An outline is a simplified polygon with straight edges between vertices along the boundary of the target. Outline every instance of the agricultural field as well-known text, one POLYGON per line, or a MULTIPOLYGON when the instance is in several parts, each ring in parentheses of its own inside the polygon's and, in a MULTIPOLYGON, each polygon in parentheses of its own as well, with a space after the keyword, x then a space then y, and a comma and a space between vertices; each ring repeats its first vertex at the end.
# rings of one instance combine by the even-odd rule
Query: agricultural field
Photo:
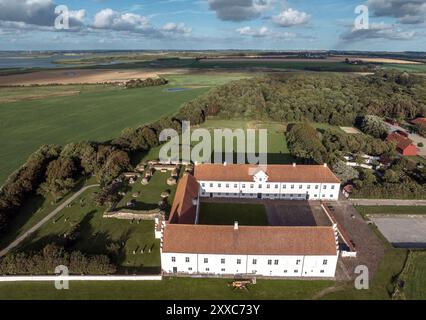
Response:
POLYGON ((426 300, 426 251, 411 251, 407 260, 406 265, 404 270, 399 278, 401 289, 405 298, 408 299, 426 300))
MULTIPOLYGON (((21 88, 0 88, 0 117, 1 121, 0 134, 3 142, 0 152, 0 184, 4 183, 6 177, 24 163, 28 156, 43 144, 63 144, 87 140, 96 141, 105 141, 118 136, 122 130, 128 127, 134 127, 152 122, 164 116, 171 115, 178 111, 182 104, 208 91, 210 87, 226 82, 225 73, 211 76, 193 75, 171 77, 171 82, 166 86, 126 90, 111 86, 88 85, 82 86, 57 86, 21 88), (167 89, 190 84, 197 84, 201 78, 202 87, 168 93, 167 89)), ((229 80, 234 80, 241 75, 230 75, 229 80)))
POLYGON ((219 203, 202 202, 200 209, 200 224, 209 225, 233 225, 235 221, 238 221, 239 225, 248 226, 267 226, 268 224, 267 216, 265 206, 257 204, 219 203))
POLYGON ((392 69, 403 72, 418 73, 426 73, 426 64, 384 64, 383 67, 385 69, 392 69))

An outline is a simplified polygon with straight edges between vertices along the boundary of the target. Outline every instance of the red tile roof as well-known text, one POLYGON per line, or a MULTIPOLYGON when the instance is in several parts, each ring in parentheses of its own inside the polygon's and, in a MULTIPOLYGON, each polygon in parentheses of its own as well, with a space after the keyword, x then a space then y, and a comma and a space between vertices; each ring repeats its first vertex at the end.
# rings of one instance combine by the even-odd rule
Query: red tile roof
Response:
MULTIPOLYGON (((294 166, 290 165, 266 165, 266 173, 269 178, 268 182, 323 183, 340 183, 339 179, 334 174, 328 167, 321 165, 298 165, 294 166)), ((195 178, 199 181, 210 181, 253 182, 253 173, 262 169, 261 167, 254 165, 246 165, 232 164, 228 165, 214 164, 200 164, 195 166, 195 178)))
POLYGON ((388 141, 392 141, 396 142, 396 146, 399 152, 403 153, 404 150, 412 146, 414 146, 415 147, 412 140, 402 135, 397 132, 392 132, 394 133, 389 134, 387 138, 388 141))
POLYGON ((176 192, 169 219, 169 223, 191 224, 195 224, 196 214, 196 207, 192 201, 198 197, 199 189, 199 185, 193 176, 189 174, 185 174, 181 179, 178 185, 176 192))
POLYGON ((412 121, 410 121, 414 124, 419 125, 426 126, 426 118, 418 118, 412 121))
POLYGON ((176 224, 166 224, 164 232, 163 252, 168 253, 181 253, 247 255, 337 255, 335 233, 332 227, 270 227, 240 226, 236 231, 233 226, 188 225, 176 224))

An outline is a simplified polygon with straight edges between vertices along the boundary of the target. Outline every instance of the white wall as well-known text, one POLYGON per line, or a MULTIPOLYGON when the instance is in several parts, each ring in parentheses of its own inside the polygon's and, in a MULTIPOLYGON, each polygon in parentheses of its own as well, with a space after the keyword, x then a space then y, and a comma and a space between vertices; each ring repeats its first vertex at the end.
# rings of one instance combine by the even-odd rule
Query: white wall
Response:
POLYGON ((261 276, 284 277, 334 277, 337 265, 338 255, 334 256, 276 256, 254 255, 223 255, 201 254, 184 254, 162 253, 162 270, 167 273, 201 274, 220 275, 253 274, 261 276), (188 257, 190 262, 185 262, 188 257), (174 256, 175 262, 171 261, 174 256), (224 258, 224 263, 221 262, 224 258))
POLYGON ((309 194, 309 200, 338 200, 340 189, 340 183, 276 183, 270 182, 266 183, 244 182, 205 181, 199 181, 201 186, 201 197, 209 197, 213 194, 213 197, 246 198, 257 198, 259 193, 262 194, 262 198, 271 199, 302 200, 306 200, 309 194))

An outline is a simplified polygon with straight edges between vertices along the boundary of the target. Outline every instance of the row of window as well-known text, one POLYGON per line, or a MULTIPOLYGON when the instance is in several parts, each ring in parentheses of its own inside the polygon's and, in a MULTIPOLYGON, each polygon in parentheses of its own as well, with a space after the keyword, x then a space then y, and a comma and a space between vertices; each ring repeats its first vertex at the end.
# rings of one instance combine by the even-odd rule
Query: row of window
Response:
MULTIPOLYGON (((249 187, 250 189, 254 189, 255 185, 256 184, 250 184, 249 187)), ((217 183, 217 188, 222 188, 222 183, 217 183)), ((270 189, 272 185, 271 184, 267 184, 265 188, 270 189)), ((246 188, 246 184, 242 184, 241 186, 242 190, 246 188)), ((263 188, 263 184, 259 184, 258 186, 259 190, 263 188)), ((287 189, 287 185, 283 183, 282 188, 283 189, 287 189)), ((291 186, 290 184, 290 189, 295 189, 295 185, 293 183, 291 186)), ((279 189, 279 184, 275 184, 274 187, 275 189, 279 189)), ((214 183, 210 183, 209 185, 211 189, 212 188, 214 187, 214 183)), ((317 191, 319 189, 319 185, 315 185, 314 187, 317 191)), ((225 184, 225 188, 230 188, 230 184, 225 184)), ((323 185, 323 190, 327 190, 327 185, 323 185)), ((310 190, 312 186, 311 185, 307 185, 307 189, 310 190)), ((238 188, 238 184, 234 184, 234 189, 238 188)), ((299 185, 298 187, 299 189, 303 189, 303 185, 299 185)), ((205 183, 201 183, 203 189, 206 185, 205 183)), ((332 191, 333 189, 334 191, 335 187, 333 184, 331 187, 332 191)))
MULTIPOLYGON (((294 274, 298 274, 299 272, 299 270, 295 269, 294 272, 294 274)), ((205 272, 210 272, 210 268, 205 268, 205 272)), ((257 270, 252 270, 252 274, 257 274, 257 270)), ((188 270, 189 272, 193 271, 193 268, 189 267, 188 270)), ((226 270, 227 269, 223 268, 222 267, 221 272, 226 272, 226 270)), ((286 274, 288 273, 288 270, 284 270, 283 273, 286 274)), ((325 273, 325 270, 320 270, 320 273, 325 273)), ((272 271, 271 272, 272 274, 272 271)))
MULTIPOLYGON (((295 198, 306 198, 307 195, 305 194, 296 194, 298 195, 290 194, 282 194, 282 196, 286 197, 295 198)), ((263 194, 265 198, 266 197, 268 198, 273 197, 277 198, 281 195, 280 194, 263 194)), ((243 193, 242 196, 253 197, 257 196, 259 194, 255 193, 243 193)), ((227 196, 237 196, 240 194, 236 193, 223 193, 220 195, 227 196)), ((208 192, 204 192, 204 191, 200 194, 205 195, 209 194, 208 192)), ((318 195, 316 193, 313 197, 314 199, 317 198, 318 198, 318 195)), ((326 198, 326 194, 322 194, 322 198, 326 198)), ((330 194, 330 198, 334 198, 334 194, 330 194)))
MULTIPOLYGON (((272 259, 269 259, 267 263, 271 266, 274 261, 274 265, 278 265, 279 264, 279 260, 277 259, 273 261, 272 259)), ((190 257, 186 257, 185 260, 186 264, 190 262, 190 257)), ((253 259, 252 262, 253 265, 257 265, 257 259, 253 259)), ((221 260, 221 264, 225 264, 226 263, 226 259, 222 258, 221 260)), ((299 258, 297 261, 296 259, 296 265, 300 265, 301 261, 299 258)), ((208 258, 204 258, 204 262, 206 265, 209 261, 208 258)), ((328 260, 323 260, 323 265, 327 265, 328 264, 328 260)), ((241 259, 237 259, 237 265, 241 265, 241 259)), ((176 262, 176 257, 171 257, 171 261, 174 262, 176 262)))

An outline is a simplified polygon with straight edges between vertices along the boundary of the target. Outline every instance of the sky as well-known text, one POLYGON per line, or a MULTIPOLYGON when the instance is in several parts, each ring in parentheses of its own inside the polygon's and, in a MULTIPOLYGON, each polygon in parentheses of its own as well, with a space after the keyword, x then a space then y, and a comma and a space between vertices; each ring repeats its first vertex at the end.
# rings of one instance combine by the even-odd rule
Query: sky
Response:
POLYGON ((239 49, 268 50, 317 50, 426 51, 426 0, 221 0, 5 0, 0 0, 0 50, 80 50, 103 49, 136 50, 140 49, 151 50, 171 49, 176 50, 239 49))

